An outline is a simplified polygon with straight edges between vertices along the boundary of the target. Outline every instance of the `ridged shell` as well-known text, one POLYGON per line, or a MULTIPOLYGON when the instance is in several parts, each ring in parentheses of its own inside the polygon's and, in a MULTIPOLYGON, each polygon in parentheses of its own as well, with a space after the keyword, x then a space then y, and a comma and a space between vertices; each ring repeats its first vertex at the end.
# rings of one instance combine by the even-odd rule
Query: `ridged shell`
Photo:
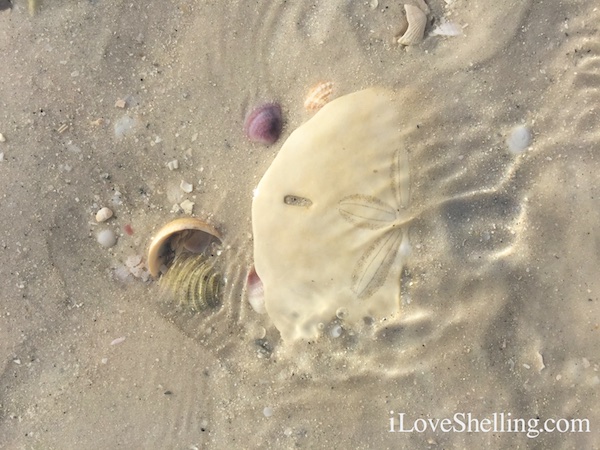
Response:
POLYGON ((252 142, 256 142, 268 145, 275 143, 279 139, 283 126, 283 118, 281 108, 277 103, 268 103, 258 107, 253 110, 245 117, 244 130, 247 136, 252 142))
POLYGON ((193 241, 204 241, 209 242, 213 240, 221 241, 221 235, 214 227, 197 218, 190 217, 186 217, 171 221, 159 230, 152 240, 149 247, 147 264, 150 272, 155 278, 159 275, 161 267, 168 262, 168 259, 173 257, 173 254, 177 248, 194 245, 199 246, 198 242, 193 241))
POLYGON ((314 111, 322 108, 325 104, 329 102, 333 90, 334 82, 323 82, 318 84, 311 88, 304 102, 304 107, 308 110, 314 111))
POLYGON ((399 38, 398 43, 405 46, 414 45, 420 43, 423 39, 424 34, 427 21, 426 12, 416 6, 408 4, 405 4, 406 18, 408 22, 408 27, 405 33, 399 38))
POLYGON ((179 300, 179 304, 194 311, 201 311, 218 306, 220 304, 223 284, 223 280, 220 274, 215 270, 214 263, 208 256, 202 253, 196 254, 189 252, 184 252, 176 255, 169 269, 161 280, 161 285, 165 287, 179 300))

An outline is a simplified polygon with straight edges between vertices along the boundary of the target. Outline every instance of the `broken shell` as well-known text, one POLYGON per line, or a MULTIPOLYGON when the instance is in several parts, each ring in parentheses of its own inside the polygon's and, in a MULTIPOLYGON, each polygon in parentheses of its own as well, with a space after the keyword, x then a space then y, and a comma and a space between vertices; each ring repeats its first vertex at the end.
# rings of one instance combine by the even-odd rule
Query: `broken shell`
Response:
POLYGON ((308 110, 314 111, 322 108, 325 104, 329 102, 331 95, 333 91, 333 82, 323 82, 316 85, 310 90, 306 99, 305 98, 304 107, 308 110))
POLYGON ((427 22, 426 12, 417 6, 406 4, 404 6, 406 13, 406 18, 408 22, 408 27, 405 33, 399 38, 398 43, 405 46, 414 45, 420 43, 423 39, 425 29, 427 22))
POLYGON ((214 227, 197 218, 189 217, 173 220, 160 229, 151 242, 148 253, 148 268, 153 277, 158 277, 161 267, 172 260, 178 251, 187 250, 193 253, 202 253, 213 241, 221 242, 221 235, 214 227))

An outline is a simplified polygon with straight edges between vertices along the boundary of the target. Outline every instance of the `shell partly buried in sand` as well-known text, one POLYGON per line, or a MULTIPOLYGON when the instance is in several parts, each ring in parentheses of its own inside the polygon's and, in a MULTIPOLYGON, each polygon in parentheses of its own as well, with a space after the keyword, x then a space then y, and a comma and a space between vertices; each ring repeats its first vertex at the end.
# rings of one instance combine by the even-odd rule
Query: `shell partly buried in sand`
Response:
POLYGON ((330 101, 333 90, 334 82, 321 82, 311 88, 304 102, 304 108, 310 111, 315 111, 322 108, 326 104, 330 101))
POLYGON ((406 19, 408 26, 403 35, 398 39, 398 43, 405 46, 415 45, 420 43, 423 39, 424 34, 427 23, 427 15, 430 11, 425 2, 421 0, 418 6, 410 4, 405 4, 404 6, 406 13, 406 19))
POLYGON ((151 242, 148 254, 148 268, 151 274, 156 278, 162 273, 161 284, 174 294, 181 304, 193 310, 202 310, 217 306, 220 302, 223 284, 223 279, 216 269, 214 250, 215 245, 221 243, 221 235, 215 228, 198 218, 188 217, 174 220, 161 228, 151 242))

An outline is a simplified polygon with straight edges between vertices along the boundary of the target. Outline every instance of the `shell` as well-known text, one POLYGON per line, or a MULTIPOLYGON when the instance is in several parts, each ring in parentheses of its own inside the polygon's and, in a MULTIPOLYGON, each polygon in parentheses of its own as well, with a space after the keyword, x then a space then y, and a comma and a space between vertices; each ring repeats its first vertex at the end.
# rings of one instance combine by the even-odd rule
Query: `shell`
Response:
POLYGON ((189 252, 183 252, 176 255, 169 269, 161 280, 161 285, 165 287, 179 299, 179 304, 194 311, 201 311, 216 307, 220 305, 223 285, 223 279, 214 266, 214 261, 202 253, 196 254, 189 252))
POLYGON ((169 261, 179 249, 184 248, 192 252, 199 253, 212 241, 222 241, 220 233, 212 226, 197 218, 189 217, 175 219, 162 227, 151 241, 148 253, 148 268, 150 272, 155 278, 159 275, 161 267, 169 261))
POLYGON ((253 110, 246 116, 244 124, 244 132, 251 141, 269 145, 277 141, 281 133, 283 126, 283 121, 281 107, 275 103, 268 103, 258 107, 253 110))
POLYGON ((263 284, 255 270, 253 266, 248 274, 246 282, 246 289, 248 301, 252 307, 254 311, 260 314, 265 314, 266 312, 265 305, 264 288, 263 284))
POLYGON ((200 311, 217 306, 220 302, 223 286, 223 278, 215 267, 215 259, 208 251, 213 243, 221 241, 221 235, 216 229, 198 218, 187 217, 174 220, 161 228, 151 242, 148 254, 148 269, 155 278, 160 274, 162 265, 170 264, 169 269, 165 272, 160 281, 162 287, 179 300, 179 304, 195 311, 200 311))
POLYGON ((426 12, 416 6, 408 4, 405 4, 406 18, 408 22, 408 27, 405 33, 400 38, 398 41, 399 44, 406 46, 414 45, 420 43, 423 39, 425 29, 427 22, 426 12))
POLYGON ((104 222, 106 221, 113 216, 113 212, 110 208, 106 207, 102 207, 96 214, 95 218, 97 222, 104 222))
POLYGON ((325 104, 329 102, 333 90, 334 82, 321 82, 310 89, 310 90, 304 102, 304 107, 308 110, 313 111, 322 108, 325 104))
POLYGON ((434 36, 446 36, 450 37, 462 35, 462 29, 458 23, 454 22, 443 21, 437 26, 432 30, 430 34, 434 36))

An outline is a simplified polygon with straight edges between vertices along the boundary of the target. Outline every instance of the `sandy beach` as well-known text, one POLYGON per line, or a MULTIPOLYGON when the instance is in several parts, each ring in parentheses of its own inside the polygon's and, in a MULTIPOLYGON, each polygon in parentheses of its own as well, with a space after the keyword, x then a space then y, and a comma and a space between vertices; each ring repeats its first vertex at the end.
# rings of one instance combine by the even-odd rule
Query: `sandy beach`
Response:
POLYGON ((0 449, 114 449, 397 448, 600 449, 599 369, 600 305, 600 192, 600 6, 592 0, 566 2, 427 0, 429 8, 423 42, 408 46, 398 44, 405 3, 382 0, 128 2, 119 0, 43 1, 32 15, 25 0, 14 0, 0 12, 0 287, 0 449), (410 170, 410 252, 399 278, 402 305, 398 314, 377 319, 360 331, 344 325, 315 339, 284 340, 268 314, 258 314, 248 302, 246 280, 253 263, 252 193, 291 133, 315 115, 302 106, 310 88, 320 82, 333 82, 332 99, 375 86, 394 92, 411 124, 403 142, 410 170), (165 223, 187 215, 180 205, 193 203, 192 215, 203 219, 223 235, 219 269, 226 281, 221 307, 196 314, 174 303, 145 270, 148 242, 165 223), (249 141, 243 130, 247 111, 267 101, 280 104, 284 122, 281 138, 271 146, 249 141), (98 234, 109 229, 117 243, 107 248, 98 242, 98 234), (94 216, 104 206, 114 215, 101 223, 94 216))

